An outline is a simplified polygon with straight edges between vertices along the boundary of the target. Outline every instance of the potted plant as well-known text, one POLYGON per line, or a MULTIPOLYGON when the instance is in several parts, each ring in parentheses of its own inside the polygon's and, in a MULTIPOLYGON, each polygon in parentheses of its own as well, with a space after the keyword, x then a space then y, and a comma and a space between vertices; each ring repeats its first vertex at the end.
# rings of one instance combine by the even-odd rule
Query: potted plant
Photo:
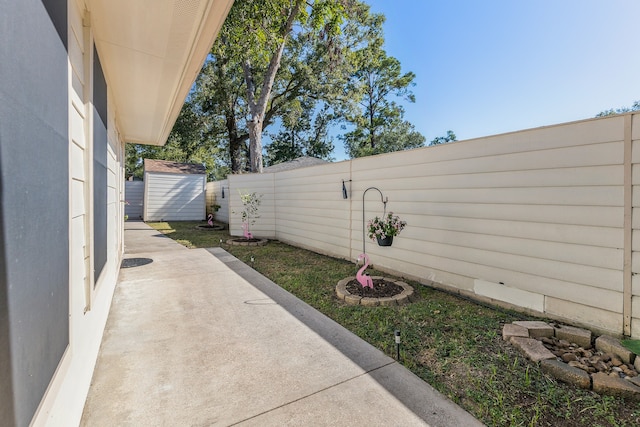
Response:
POLYGON ((398 216, 391 212, 381 218, 377 216, 372 220, 369 220, 367 224, 368 233, 368 237, 373 240, 376 240, 380 246, 391 246, 393 241, 393 237, 397 235, 405 228, 407 224, 405 221, 401 221, 398 216))

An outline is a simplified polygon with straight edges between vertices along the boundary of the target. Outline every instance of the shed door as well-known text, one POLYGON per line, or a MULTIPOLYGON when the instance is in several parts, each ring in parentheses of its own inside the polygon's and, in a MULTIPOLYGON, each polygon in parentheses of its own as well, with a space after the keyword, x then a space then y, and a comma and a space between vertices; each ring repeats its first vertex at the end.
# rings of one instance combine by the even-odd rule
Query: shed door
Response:
POLYGON ((146 183, 146 199, 145 203, 146 221, 172 221, 201 220, 205 219, 205 208, 204 175, 190 175, 168 174, 149 173, 145 175, 146 183))

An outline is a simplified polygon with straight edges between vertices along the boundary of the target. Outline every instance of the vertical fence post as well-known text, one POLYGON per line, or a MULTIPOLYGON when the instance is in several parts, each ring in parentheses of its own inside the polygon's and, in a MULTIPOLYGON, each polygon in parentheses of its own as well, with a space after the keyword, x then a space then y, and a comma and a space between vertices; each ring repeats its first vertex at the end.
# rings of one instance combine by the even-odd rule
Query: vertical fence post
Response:
POLYGON ((632 222, 633 204, 632 160, 632 126, 633 114, 628 114, 624 116, 624 223, 624 250, 623 273, 623 334, 631 337, 632 292, 632 240, 633 226, 632 222))

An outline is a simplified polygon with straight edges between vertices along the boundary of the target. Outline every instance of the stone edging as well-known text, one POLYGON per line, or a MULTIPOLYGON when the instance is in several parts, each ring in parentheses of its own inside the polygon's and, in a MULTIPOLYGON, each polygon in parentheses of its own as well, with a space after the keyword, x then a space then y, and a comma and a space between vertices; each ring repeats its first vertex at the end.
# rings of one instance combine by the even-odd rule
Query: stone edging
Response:
POLYGON ((202 231, 220 231, 225 229, 225 227, 221 225, 215 225, 212 227, 211 227, 207 225, 197 225, 196 224, 195 229, 202 231))
POLYGON ((623 346, 618 339, 602 335, 595 340, 595 349, 592 348, 592 338, 591 331, 584 329, 561 325, 555 327, 545 322, 539 321, 517 321, 503 326, 503 338, 521 351, 525 357, 535 362, 539 362, 542 371, 562 381, 584 389, 590 389, 598 393, 624 397, 640 401, 640 376, 624 376, 624 373, 640 371, 640 358, 623 346), (585 371, 586 366, 576 367, 581 365, 578 361, 566 363, 563 358, 552 352, 545 346, 544 342, 550 342, 552 338, 563 341, 573 347, 590 350, 589 354, 597 352, 606 356, 605 360, 618 359, 613 372, 609 373, 593 370, 585 371))
POLYGON ((339 299, 350 305, 375 306, 388 306, 405 305, 414 300, 414 291, 413 287, 404 282, 397 280, 380 276, 372 276, 373 281, 377 279, 395 283, 403 288, 403 291, 399 294, 389 297, 380 298, 362 297, 358 295, 351 294, 346 288, 346 285, 351 281, 356 279, 355 275, 339 281, 336 287, 336 293, 339 299))
POLYGON ((267 244, 268 243, 268 239, 257 239, 259 240, 254 242, 244 241, 231 238, 233 239, 227 239, 226 244, 230 245, 241 246, 262 246, 267 244))

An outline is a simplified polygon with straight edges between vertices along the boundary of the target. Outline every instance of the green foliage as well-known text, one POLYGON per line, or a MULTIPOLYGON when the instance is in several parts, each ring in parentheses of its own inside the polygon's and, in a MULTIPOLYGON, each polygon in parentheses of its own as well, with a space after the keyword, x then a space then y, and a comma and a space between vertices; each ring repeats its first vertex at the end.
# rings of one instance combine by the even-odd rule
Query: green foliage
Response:
POLYGON ((621 343, 622 345, 632 352, 637 355, 640 355, 640 340, 632 340, 628 339, 630 340, 622 340, 621 343))
POLYGON ((284 0, 254 1, 235 2, 212 49, 211 54, 196 85, 195 93, 204 113, 211 117, 212 128, 228 141, 230 168, 235 174, 244 170, 257 170, 262 157, 262 132, 279 120, 283 128, 269 154, 269 164, 289 160, 294 152, 328 159, 333 147, 326 135, 332 117, 316 107, 320 99, 325 105, 336 97, 335 93, 343 86, 338 82, 344 74, 341 70, 344 65, 342 54, 346 38, 340 27, 349 27, 350 13, 365 6, 353 0, 318 0, 310 2, 284 0), (292 117, 307 117, 309 122, 296 125, 292 117), (310 121, 313 117, 323 119, 311 128, 310 121), (292 135, 296 141, 290 150, 292 135))
POLYGON ((424 139, 403 116, 404 110, 390 98, 396 97, 413 103, 414 97, 409 88, 413 85, 414 73, 401 73, 399 60, 387 56, 382 48, 384 15, 370 13, 369 5, 357 0, 246 0, 235 2, 228 15, 165 147, 134 147, 128 151, 130 173, 141 177, 141 157, 204 163, 210 179, 223 177, 226 172, 237 173, 262 170, 262 134, 277 123, 280 131, 270 134, 272 142, 266 149, 266 163, 270 165, 309 155, 330 161, 334 143, 329 135, 332 126, 341 121, 354 129, 341 138, 352 148, 349 153, 354 157, 418 147, 424 145, 424 139), (376 79, 376 84, 367 87, 366 80, 376 79))
POLYGON ((334 146, 331 138, 328 134, 330 124, 334 119, 332 115, 328 113, 326 108, 318 112, 312 125, 310 115, 314 113, 310 110, 294 109, 284 118, 282 127, 279 133, 271 136, 272 142, 266 148, 266 164, 269 166, 288 161, 304 156, 320 158, 328 161, 332 160, 331 156, 334 146))
POLYGON ((168 138, 167 143, 163 146, 154 146, 138 144, 126 144, 125 168, 127 177, 132 176, 142 179, 143 175, 143 159, 157 159, 188 163, 204 164, 209 180, 220 179, 226 176, 228 170, 221 160, 221 149, 210 138, 206 131, 207 127, 206 118, 198 112, 197 104, 189 98, 185 103, 168 138))
POLYGON ((448 130, 446 136, 440 136, 435 138, 431 141, 429 145, 431 146, 436 145, 457 141, 457 138, 454 132, 450 130, 448 130))
POLYGON ((367 143, 368 138, 367 134, 367 130, 363 128, 357 129, 342 136, 347 154, 352 158, 362 157, 372 155, 405 150, 422 147, 425 140, 424 136, 415 130, 412 124, 399 118, 394 118, 376 138, 377 143, 373 145, 367 143))
MULTIPOLYGON (((242 68, 244 79, 248 112, 247 125, 249 137, 249 169, 254 172, 262 172, 262 135, 270 106, 283 94, 278 92, 279 85, 276 80, 283 61, 283 56, 295 34, 304 34, 308 41, 322 40, 327 44, 331 43, 336 35, 340 33, 340 27, 346 15, 350 0, 319 0, 308 2, 301 0, 264 0, 235 2, 223 29, 223 38, 229 41, 242 68)), ((300 87, 311 87, 300 80, 300 87)), ((287 71, 295 73, 297 67, 292 67, 287 71)), ((297 86, 289 86, 295 92, 297 86)), ((284 101, 293 99, 285 96, 284 101)), ((324 50, 330 54, 334 50, 324 50)), ((290 58, 300 58, 292 54, 290 58)))
POLYGON ((640 100, 634 102, 631 107, 623 107, 615 109, 609 109, 601 112, 596 115, 595 117, 604 117, 619 114, 623 114, 628 112, 639 111, 640 111, 640 100))
POLYGON ((262 195, 258 195, 258 194, 254 192, 252 193, 240 193, 240 198, 244 209, 240 212, 241 216, 242 222, 250 225, 254 225, 257 218, 259 218, 258 212, 261 201, 262 195))
POLYGON ((404 108, 392 99, 397 98, 410 102, 415 102, 415 97, 410 88, 414 85, 415 74, 412 72, 402 73, 400 62, 395 58, 388 55, 382 47, 384 41, 382 30, 383 17, 372 15, 368 21, 370 29, 364 42, 351 54, 352 71, 345 89, 346 96, 342 108, 345 122, 354 128, 342 136, 346 151, 352 158, 419 147, 424 144, 425 138, 414 130, 413 125, 403 120, 404 108))

